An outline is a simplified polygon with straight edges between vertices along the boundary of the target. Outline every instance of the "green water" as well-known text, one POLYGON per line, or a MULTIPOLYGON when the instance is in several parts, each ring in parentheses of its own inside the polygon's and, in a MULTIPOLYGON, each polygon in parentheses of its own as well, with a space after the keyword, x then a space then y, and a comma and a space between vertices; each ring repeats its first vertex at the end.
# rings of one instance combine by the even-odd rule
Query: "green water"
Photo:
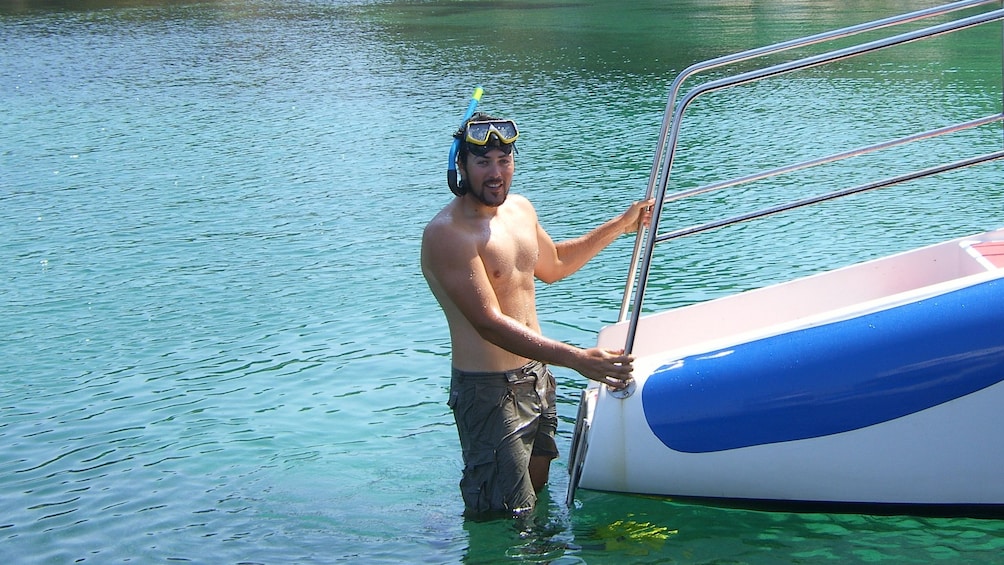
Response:
MULTIPOLYGON (((450 1, 414 2, 342 1, 158 2, 0 2, 0 434, 0 552, 10 563, 508 563, 959 563, 1004 561, 1004 522, 998 520, 765 512, 580 490, 574 508, 564 506, 566 459, 558 459, 537 515, 526 522, 470 523, 461 518, 459 445, 446 404, 450 347, 444 321, 417 268, 420 229, 450 198, 443 178, 450 137, 475 85, 485 86, 482 109, 518 120, 522 132, 515 190, 530 197, 554 238, 574 237, 643 195, 669 84, 677 71, 699 60, 934 4, 903 1, 450 1)), ((996 112, 1001 108, 1000 27, 965 33, 709 98, 692 109, 694 125, 683 133, 677 183, 684 188, 772 165, 773 156, 812 156, 996 112), (882 109, 905 109, 902 121, 879 118, 882 109), (767 117, 775 106, 791 121, 767 117)), ((1004 225, 998 163, 680 242, 659 256, 650 307, 684 304, 895 251, 1004 225)), ((1000 127, 779 183, 672 205, 664 219, 668 229, 858 182, 858 175, 1000 146, 1000 127)), ((538 290, 545 333, 584 346, 616 316, 632 241, 624 237, 569 280, 538 290)), ((559 368, 559 447, 566 456, 582 377, 559 368)))

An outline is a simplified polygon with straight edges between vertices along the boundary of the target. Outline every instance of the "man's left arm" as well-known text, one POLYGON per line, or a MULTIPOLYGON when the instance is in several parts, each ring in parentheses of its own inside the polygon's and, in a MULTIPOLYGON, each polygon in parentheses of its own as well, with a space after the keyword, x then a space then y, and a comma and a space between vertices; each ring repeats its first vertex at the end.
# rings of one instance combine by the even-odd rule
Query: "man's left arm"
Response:
POLYGON ((538 222, 537 231, 539 254, 534 275, 542 281, 549 284, 562 279, 574 273, 621 235, 636 232, 641 225, 648 225, 651 217, 651 207, 655 201, 651 200, 634 202, 625 212, 608 221, 582 236, 555 244, 538 222))

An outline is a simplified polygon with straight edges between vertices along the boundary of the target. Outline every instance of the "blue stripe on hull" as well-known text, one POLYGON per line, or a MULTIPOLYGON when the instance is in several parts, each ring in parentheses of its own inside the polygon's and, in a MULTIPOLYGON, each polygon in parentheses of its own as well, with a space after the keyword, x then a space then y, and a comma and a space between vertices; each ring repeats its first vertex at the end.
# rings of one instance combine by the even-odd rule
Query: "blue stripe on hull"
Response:
POLYGON ((653 432, 666 446, 681 452, 701 453, 824 436, 866 427, 923 410, 982 389, 1004 380, 1004 282, 991 281, 936 297, 852 319, 763 339, 716 352, 689 357, 659 368, 646 381, 642 394, 645 415, 653 432))

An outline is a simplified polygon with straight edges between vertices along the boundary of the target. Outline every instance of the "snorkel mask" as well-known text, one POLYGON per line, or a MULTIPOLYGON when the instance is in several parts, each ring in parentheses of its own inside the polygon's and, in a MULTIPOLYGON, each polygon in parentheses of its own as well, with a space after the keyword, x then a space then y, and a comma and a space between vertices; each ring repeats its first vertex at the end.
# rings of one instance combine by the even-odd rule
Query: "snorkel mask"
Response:
POLYGON ((487 120, 483 121, 472 121, 467 123, 463 131, 464 141, 469 144, 481 147, 487 147, 492 137, 496 138, 499 144, 510 145, 515 142, 519 135, 516 124, 510 120, 487 120))
POLYGON ((459 130, 454 135, 454 140, 450 150, 447 177, 448 185, 453 193, 458 196, 463 196, 466 192, 463 181, 458 182, 456 166, 458 157, 464 158, 467 152, 482 156, 495 149, 501 150, 507 154, 515 149, 514 143, 519 135, 517 125, 511 120, 494 119, 482 113, 475 115, 474 111, 484 90, 478 87, 475 91, 459 130))

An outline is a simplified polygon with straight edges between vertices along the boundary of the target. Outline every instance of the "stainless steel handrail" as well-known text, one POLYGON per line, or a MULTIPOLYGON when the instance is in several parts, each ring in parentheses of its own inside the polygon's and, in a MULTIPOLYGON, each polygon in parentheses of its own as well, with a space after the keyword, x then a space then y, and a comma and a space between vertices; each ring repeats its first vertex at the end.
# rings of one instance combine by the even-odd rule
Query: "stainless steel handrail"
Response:
MULTIPOLYGON (((676 141, 669 146, 667 155, 667 138, 674 119, 679 93, 685 81, 700 73, 727 65, 784 52, 792 49, 814 45, 867 32, 943 15, 962 10, 1000 2, 1000 0, 965 0, 944 5, 877 20, 724 56, 691 65, 682 71, 672 83, 647 186, 646 199, 654 195, 656 184, 665 185, 668 180, 676 141)), ((618 319, 622 321, 626 318, 635 281, 642 244, 649 230, 641 229, 637 233, 629 267, 626 286, 618 319)), ((657 225, 658 205, 653 213, 653 227, 657 225)))
MULTIPOLYGON (((639 232, 633 254, 619 320, 626 320, 626 308, 631 298, 632 288, 636 284, 625 346, 625 351, 632 352, 640 316, 655 244, 666 239, 658 236, 658 228, 669 180, 684 111, 699 95, 795 71, 846 59, 885 48, 956 31, 1004 19, 1004 9, 999 9, 910 32, 823 53, 707 82, 694 88, 679 102, 672 105, 672 118, 668 115, 670 106, 663 121, 665 131, 661 132, 657 160, 661 154, 661 164, 654 163, 646 198, 653 197, 655 178, 659 180, 651 224, 645 234, 639 232), (644 237, 645 243, 643 255, 639 243, 644 237), (635 276, 640 257, 641 271, 635 276)), ((960 5, 972 6, 1000 2, 994 0, 968 3, 962 2, 922 11, 925 15, 917 17, 918 12, 891 19, 901 23, 961 9, 960 5)), ((782 173, 850 157, 859 154, 856 150, 781 168, 782 173)), ((891 142, 897 144, 932 136, 927 134, 920 134, 891 142)), ((786 46, 781 50, 807 44, 800 39, 777 46, 786 46)), ((714 189, 749 182, 749 179, 721 183, 714 189)), ((675 101, 679 84, 683 81, 679 78, 674 83, 671 101, 675 101)), ((936 131, 939 136, 957 130, 958 125, 936 131)), ((895 24, 888 23, 878 27, 874 23, 856 27, 871 29, 895 24)), ((881 149, 888 144, 879 144, 865 150, 881 149)), ((745 52, 750 53, 761 51, 772 52, 770 48, 745 52)), ((678 199, 690 194, 674 195, 673 199, 678 199)), ((998 121, 998 117, 990 116, 989 122, 998 121)), ((771 213, 789 209, 783 207, 771 213)), ((732 61, 744 59, 733 56, 732 61)), ((760 177, 754 174, 750 179, 760 177)))
POLYGON ((704 194, 739 185, 774 177, 824 164, 835 162, 852 157, 859 156, 921 140, 933 138, 990 124, 997 122, 1004 121, 1004 114, 994 114, 965 122, 899 138, 892 140, 794 164, 781 167, 677 192, 665 197, 664 203, 704 194))
MULTIPOLYGON (((657 236, 655 241, 658 243, 723 227, 818 203, 893 185, 900 183, 996 160, 1004 159, 1004 150, 1001 150, 924 169, 853 187, 802 199, 756 211, 730 217, 725 219, 680 229, 657 236)), ((1004 120, 1004 114, 1001 114, 997 121, 1004 120)))

